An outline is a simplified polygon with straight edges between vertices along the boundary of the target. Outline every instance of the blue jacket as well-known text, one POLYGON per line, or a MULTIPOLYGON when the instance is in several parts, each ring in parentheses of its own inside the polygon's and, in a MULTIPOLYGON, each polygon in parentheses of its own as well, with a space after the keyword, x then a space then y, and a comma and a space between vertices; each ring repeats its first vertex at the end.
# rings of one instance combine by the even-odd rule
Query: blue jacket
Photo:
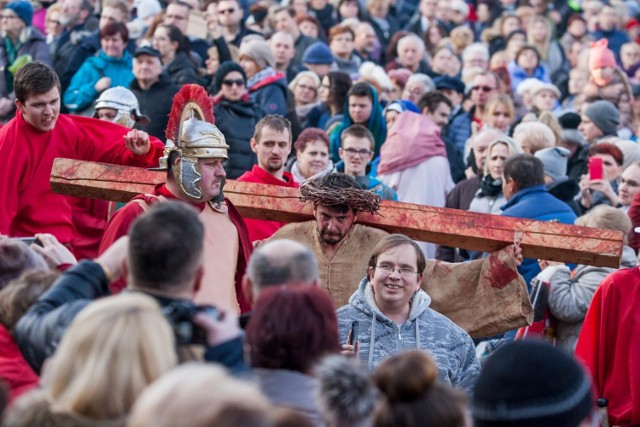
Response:
POLYGON ((512 93, 517 93, 517 88, 521 82, 525 80, 530 78, 534 78, 546 83, 552 83, 547 69, 542 66, 536 67, 532 75, 528 75, 524 69, 515 63, 515 61, 511 61, 507 66, 507 67, 511 81, 511 85, 512 93))
POLYGON ((103 77, 107 77, 111 78, 111 87, 121 86, 128 87, 134 78, 132 71, 132 56, 126 49, 122 58, 113 58, 106 55, 101 49, 96 56, 90 57, 86 60, 72 79, 69 88, 64 92, 63 101, 65 106, 71 111, 76 112, 82 110, 91 105, 94 100, 98 98, 99 94, 94 87, 97 81, 103 77))
MULTIPOLYGON (((536 185, 519 191, 512 196, 506 204, 501 207, 502 215, 506 216, 544 221, 558 221, 565 224, 573 224, 576 218, 575 214, 569 206, 549 193, 545 185, 536 185)), ((536 276, 540 271, 537 260, 528 258, 525 258, 518 270, 525 280, 528 286, 532 278, 536 276)))

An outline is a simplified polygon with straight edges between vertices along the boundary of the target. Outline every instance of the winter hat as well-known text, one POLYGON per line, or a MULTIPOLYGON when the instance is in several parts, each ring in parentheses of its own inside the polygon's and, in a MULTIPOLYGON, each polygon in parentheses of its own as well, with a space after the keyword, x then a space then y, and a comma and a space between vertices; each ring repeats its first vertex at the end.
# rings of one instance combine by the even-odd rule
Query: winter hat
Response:
POLYGON ((589 69, 592 70, 600 68, 609 67, 615 68, 617 66, 614 54, 608 47, 608 40, 604 38, 592 43, 591 48, 589 55, 589 69))
POLYGON ((16 0, 9 3, 4 6, 5 9, 10 9, 28 26, 32 26, 33 12, 33 7, 30 1, 16 0))
POLYGON ((536 426, 555 427, 577 427, 591 412, 593 405, 590 380, 581 366, 567 353, 544 342, 532 340, 521 340, 505 345, 488 358, 476 383, 473 395, 472 411, 476 427, 532 427, 536 426))
POLYGON ((303 55, 302 60, 302 64, 322 65, 324 64, 329 65, 333 64, 334 60, 333 55, 329 47, 324 42, 318 41, 308 46, 303 55))
POLYGON ((262 69, 275 66, 275 57, 268 43, 263 40, 255 39, 246 43, 242 43, 239 52, 239 58, 246 56, 250 58, 257 63, 261 70, 262 69))
POLYGON ((49 269, 43 257, 32 249, 26 244, 20 241, 5 238, 0 241, 0 290, 7 283, 17 277, 25 271, 31 269, 35 269, 45 271, 49 269))
POLYGON ((413 74, 410 70, 403 68, 396 69, 390 70, 387 73, 390 79, 397 82, 401 87, 405 86, 409 78, 413 74))
POLYGON ((245 84, 247 79, 246 74, 242 67, 238 63, 231 61, 226 61, 220 64, 215 74, 214 81, 216 90, 220 90, 223 81, 227 74, 233 71, 236 71, 240 73, 245 81, 245 84))
POLYGON ((530 89, 530 93, 533 97, 534 96, 539 92, 546 90, 553 92, 558 99, 562 96, 559 89, 554 85, 550 83, 540 82, 542 81, 537 81, 537 83, 530 89))
POLYGON ((566 176, 568 157, 570 153, 568 149, 561 147, 549 147, 536 151, 534 155, 541 160, 544 166, 544 174, 550 176, 554 182, 566 176))
POLYGON ((611 141, 613 144, 619 148, 623 155, 623 168, 626 168, 632 164, 640 160, 640 145, 634 141, 618 139, 619 140, 611 141))
POLYGON ((142 20, 146 20, 148 18, 156 15, 162 11, 162 7, 158 0, 135 0, 134 5, 135 9, 136 7, 137 17, 142 20))
POLYGON ((454 90, 460 94, 464 94, 465 90, 465 84, 459 78, 453 77, 446 75, 435 77, 434 82, 436 86, 436 89, 441 90, 445 89, 446 90, 454 90))
POLYGON ((606 100, 597 100, 591 104, 585 109, 584 113, 605 135, 616 135, 618 126, 620 125, 620 115, 619 111, 614 104, 606 100))
POLYGON ((517 86, 516 91, 517 95, 521 96, 521 97, 525 95, 526 93, 530 93, 531 95, 531 91, 540 83, 543 83, 539 80, 534 78, 529 78, 524 80, 517 86))

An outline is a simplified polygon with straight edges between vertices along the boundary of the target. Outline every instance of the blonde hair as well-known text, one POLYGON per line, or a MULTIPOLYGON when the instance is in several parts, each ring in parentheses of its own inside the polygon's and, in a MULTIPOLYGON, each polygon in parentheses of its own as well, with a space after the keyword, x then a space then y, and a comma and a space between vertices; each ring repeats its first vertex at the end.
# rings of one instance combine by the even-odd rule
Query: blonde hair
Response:
POLYGON ((474 36, 473 31, 469 28, 465 26, 460 26, 451 30, 449 38, 453 48, 455 49, 457 55, 460 55, 468 46, 472 44, 474 40, 474 36))
POLYGON ((621 231, 623 234, 623 244, 627 246, 627 236, 632 228, 632 224, 630 218, 623 210, 605 205, 598 205, 582 216, 575 220, 575 225, 621 231))
POLYGON ((262 411, 266 414, 270 406, 268 401, 255 385, 235 379, 228 374, 220 367, 194 363, 188 363, 178 367, 154 383, 143 392, 132 410, 129 420, 129 427, 170 427, 182 425, 193 427, 206 427, 215 424, 221 412, 230 406, 262 411))
POLYGON ((320 79, 316 73, 311 71, 302 71, 297 74, 294 79, 290 82, 288 86, 293 93, 296 87, 302 79, 306 77, 311 79, 313 83, 315 90, 315 95, 316 93, 315 99, 311 102, 316 102, 318 99, 318 91, 320 87, 321 83, 320 79))
POLYGON ((523 149, 528 148, 531 154, 532 154, 541 149, 550 147, 555 145, 555 141, 556 137, 551 129, 546 125, 536 121, 526 122, 522 121, 515 129, 513 133, 513 138, 523 149))
POLYGON ((527 31, 527 42, 537 48, 538 52, 539 52, 542 59, 547 60, 549 57, 550 46, 553 30, 550 23, 547 18, 541 15, 536 15, 531 17, 527 25, 527 28, 530 29, 534 24, 539 23, 543 23, 546 28, 546 33, 545 40, 541 43, 534 40, 532 35, 531 35, 530 31, 527 31))
POLYGON ((506 146, 508 151, 508 157, 518 154, 522 154, 523 151, 519 144, 511 138, 506 136, 502 136, 489 144, 486 151, 487 155, 484 165, 484 175, 486 176, 490 175, 489 166, 489 160, 493 147, 499 144, 502 144, 506 146))
POLYGON ((515 117, 515 107, 513 102, 509 96, 505 94, 501 94, 490 98, 486 105, 485 110, 485 117, 491 117, 497 108, 502 105, 506 108, 510 116, 512 121, 515 117))
POLYGON ((157 304, 152 298, 140 293, 129 293, 102 299, 92 303, 78 314, 64 335, 54 356, 44 388, 52 403, 52 411, 73 413, 96 419, 111 419, 126 416, 138 396, 145 387, 175 366, 177 361, 173 332, 157 304))

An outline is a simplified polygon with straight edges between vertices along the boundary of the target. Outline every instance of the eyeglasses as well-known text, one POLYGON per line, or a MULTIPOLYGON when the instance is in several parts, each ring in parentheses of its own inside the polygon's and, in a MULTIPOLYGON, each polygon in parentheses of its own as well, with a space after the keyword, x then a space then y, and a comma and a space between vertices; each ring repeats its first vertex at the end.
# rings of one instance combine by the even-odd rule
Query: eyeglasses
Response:
POLYGON ((18 18, 18 16, 16 15, 11 15, 8 14, 4 15, 0 15, 0 20, 5 19, 11 20, 12 19, 18 18))
POLYGON ((471 88, 472 91, 476 91, 480 90, 484 92, 490 92, 494 90, 495 90, 495 88, 487 86, 475 86, 471 88))
POLYGON ((368 155, 372 152, 369 150, 364 149, 360 150, 356 150, 352 148, 347 148, 343 150, 351 156, 357 156, 355 155, 366 156, 368 155))
POLYGON ((626 180, 622 177, 619 177, 617 180, 618 185, 622 185, 625 184, 630 187, 640 187, 640 183, 636 181, 632 180, 626 180))
POLYGON ((413 268, 405 267, 396 268, 389 264, 381 264, 376 266, 379 270, 386 275, 391 275, 394 271, 398 271, 401 277, 406 278, 411 278, 417 272, 412 269, 413 268))
POLYGON ((174 14, 170 15, 165 15, 165 18, 169 19, 180 20, 186 20, 187 18, 188 17, 177 15, 173 15, 174 14))
POLYGON ((227 79, 222 81, 223 85, 227 86, 231 86, 235 85, 240 87, 244 86, 245 83, 243 79, 227 79))
POLYGON ((218 10, 219 15, 220 14, 230 14, 234 13, 236 9, 234 8, 228 8, 230 9, 226 9, 218 10))

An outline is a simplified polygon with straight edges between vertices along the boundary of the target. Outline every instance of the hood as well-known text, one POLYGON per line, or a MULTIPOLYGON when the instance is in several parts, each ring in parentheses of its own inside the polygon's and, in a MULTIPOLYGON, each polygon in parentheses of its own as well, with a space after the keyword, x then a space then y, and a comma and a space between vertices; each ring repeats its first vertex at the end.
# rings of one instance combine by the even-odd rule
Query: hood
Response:
MULTIPOLYGON (((375 153, 375 158, 379 153, 380 147, 385 140, 387 132, 386 125, 383 115, 383 108, 379 101, 379 97, 377 91, 373 86, 369 85, 373 95, 372 110, 371 115, 367 124, 367 127, 374 137, 375 141, 375 145, 374 149, 375 153)), ((346 129, 352 125, 353 121, 349 114, 349 99, 346 97, 343 108, 344 114, 342 129, 346 129)))
POLYGON ((629 246, 625 245, 622 252, 620 268, 632 268, 638 265, 638 259, 635 253, 634 249, 629 246))
MULTIPOLYGON (((376 305, 372 288, 369 284, 369 280, 366 276, 361 281, 356 292, 349 298, 349 304, 366 315, 369 316, 374 316, 378 319, 382 319, 393 324, 394 322, 387 318, 376 305)), ((418 317, 430 306, 431 298, 421 288, 412 298, 410 302, 411 308, 408 321, 412 321, 418 317)))
MULTIPOLYGON (((125 49, 122 57, 118 58, 107 56, 105 52, 101 48, 98 52, 97 57, 99 60, 104 61, 105 65, 109 62, 112 63, 125 63, 132 64, 132 57, 130 53, 125 49)), ((131 66, 128 67, 131 68, 131 66)))

